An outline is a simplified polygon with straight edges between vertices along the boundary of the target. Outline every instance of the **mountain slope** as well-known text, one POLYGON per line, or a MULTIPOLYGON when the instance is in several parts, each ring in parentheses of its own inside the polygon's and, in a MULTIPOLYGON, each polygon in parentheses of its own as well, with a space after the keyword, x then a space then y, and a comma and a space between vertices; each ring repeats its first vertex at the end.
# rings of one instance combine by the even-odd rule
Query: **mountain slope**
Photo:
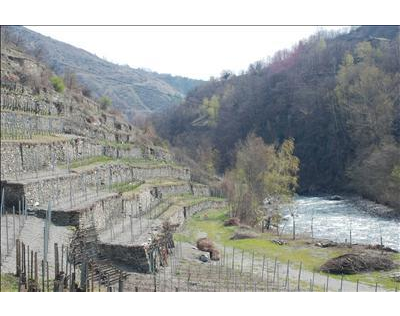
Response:
POLYGON ((112 100, 115 107, 130 118, 134 111, 153 111, 162 109, 178 103, 182 100, 187 92, 203 81, 146 71, 141 69, 134 69, 127 66, 117 65, 102 59, 84 50, 39 34, 20 26, 9 26, 8 31, 22 43, 29 53, 40 55, 40 59, 50 66, 59 76, 68 71, 76 73, 79 82, 87 87, 92 91, 93 97, 98 98, 103 95, 109 96, 112 100))
POLYGON ((205 166, 212 166, 221 173, 234 165, 235 145, 253 131, 268 144, 279 144, 289 137, 295 138, 296 154, 300 159, 300 190, 311 192, 346 190, 355 191, 371 199, 400 208, 399 188, 400 182, 400 101, 398 92, 400 88, 400 39, 398 26, 367 26, 357 28, 346 34, 319 33, 300 43, 292 49, 279 52, 267 63, 254 63, 245 74, 208 82, 190 92, 183 103, 168 113, 155 119, 158 132, 169 140, 171 144, 183 150, 205 166))

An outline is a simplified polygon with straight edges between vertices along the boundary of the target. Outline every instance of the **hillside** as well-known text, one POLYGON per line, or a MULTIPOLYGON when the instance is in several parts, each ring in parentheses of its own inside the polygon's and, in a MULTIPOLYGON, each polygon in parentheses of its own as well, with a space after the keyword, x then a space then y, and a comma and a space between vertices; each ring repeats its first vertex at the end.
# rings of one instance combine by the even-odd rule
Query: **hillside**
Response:
MULTIPOLYGON (((48 260, 48 268, 55 280, 69 271, 58 272, 58 248, 61 252, 61 263, 68 256, 74 268, 82 269, 82 259, 96 265, 95 273, 107 276, 107 283, 98 278, 99 287, 115 285, 133 271, 146 273, 154 271, 164 264, 160 254, 170 250, 172 243, 172 231, 167 231, 169 225, 176 228, 182 225, 187 216, 206 209, 225 207, 225 200, 211 196, 210 187, 192 181, 190 169, 177 163, 167 149, 156 136, 129 123, 112 108, 102 108, 101 104, 87 98, 78 89, 61 88, 54 79, 58 77, 45 65, 10 42, 2 41, 1 52, 1 144, 0 148, 1 170, 1 259, 2 273, 11 273, 20 277, 18 254, 25 251, 26 244, 39 260, 48 260), (129 265, 129 269, 123 272, 115 263, 129 265), (48 252, 42 249, 46 243, 48 252)), ((20 285, 27 291, 37 291, 40 283, 24 277, 25 283, 20 285)), ((75 291, 75 284, 71 283, 68 290, 75 291)), ((41 283, 41 292, 46 288, 41 283)))
POLYGON ((203 81, 146 71, 141 69, 135 69, 125 66, 114 64, 84 50, 39 34, 20 26, 11 26, 6 29, 15 40, 23 44, 27 51, 38 57, 49 66, 57 75, 62 75, 66 72, 75 72, 79 82, 89 88, 92 92, 92 96, 96 99, 104 95, 110 96, 115 107, 131 119, 133 111, 156 111, 178 103, 182 100, 187 92, 203 81))
POLYGON ((399 95, 400 79, 399 26, 368 26, 356 28, 348 33, 318 33, 289 50, 280 51, 267 62, 258 62, 251 65, 245 74, 238 76, 228 76, 210 82, 189 93, 184 103, 171 110, 167 116, 159 116, 154 119, 159 133, 205 166, 222 173, 234 165, 235 146, 251 132, 263 138, 266 143, 278 145, 288 138, 295 138, 295 153, 300 159, 300 192, 312 192, 343 191, 356 192, 373 200, 400 208, 399 190, 400 180, 400 104, 399 95))
MULTIPOLYGON (((330 136, 316 121, 307 100, 298 105, 310 115, 299 121, 297 103, 285 105, 284 93, 291 91, 282 72, 293 69, 299 60, 290 63, 284 58, 282 63, 251 67, 248 74, 237 77, 227 75, 192 91, 182 107, 176 107, 157 127, 178 136, 172 141, 192 156, 187 156, 174 147, 176 154, 170 152, 166 142, 157 136, 149 122, 142 128, 129 122, 111 106, 86 97, 81 88, 58 76, 45 64, 13 42, 1 39, 0 157, 1 163, 0 200, 1 252, 0 291, 37 292, 124 292, 263 291, 397 291, 400 256, 392 247, 397 247, 398 222, 366 215, 345 197, 302 197, 293 201, 293 208, 282 209, 282 216, 270 216, 276 205, 268 196, 268 207, 260 213, 259 209, 271 187, 278 198, 285 195, 291 198, 297 181, 298 160, 293 154, 295 141, 287 139, 279 147, 266 144, 256 133, 275 143, 294 135, 298 149, 305 138, 298 137, 317 127, 322 136, 330 136), (218 168, 229 168, 222 158, 235 153, 237 177, 228 182, 212 173, 218 168), (353 274, 344 276, 342 271, 325 264, 337 261, 339 255, 345 255, 357 261, 367 259, 370 266, 345 264, 353 274), (236 154, 232 149, 237 145, 232 138, 247 134, 247 142, 239 144, 236 154), (292 129, 281 123, 290 115, 294 115, 292 129), (348 215, 353 216, 349 243, 347 227, 348 215), (266 88, 275 97, 271 104, 263 92, 266 88), (284 213, 295 210, 298 215, 291 220, 284 213), (313 209, 310 237, 308 216, 313 209), (267 108, 264 112, 258 108, 260 101, 267 108), (265 125, 258 126, 262 120, 270 120, 265 125), (223 142, 229 150, 221 151, 223 142)), ((393 130, 387 129, 398 95, 388 93, 398 88, 394 41, 389 40, 387 46, 363 44, 350 51, 359 60, 353 62, 348 54, 336 75, 337 107, 352 98, 341 98, 358 81, 357 73, 366 69, 381 76, 368 87, 373 98, 380 91, 373 88, 382 84, 385 89, 372 104, 383 104, 376 117, 380 127, 371 134, 366 130, 357 139, 363 146, 353 150, 373 154, 372 165, 367 155, 371 175, 376 176, 376 168, 385 176, 397 163, 399 130, 394 123, 393 130), (384 154, 367 151, 371 135, 381 142, 384 154)), ((330 39, 318 37, 304 45, 309 54, 317 42, 318 53, 330 39)), ((386 178, 385 189, 391 199, 393 178, 386 178)), ((376 207, 375 203, 358 201, 368 209, 376 207)), ((391 214, 390 208, 380 208, 381 214, 391 214)), ((350 139, 356 133, 343 129, 350 139)), ((323 123, 330 127, 329 116, 323 123)))

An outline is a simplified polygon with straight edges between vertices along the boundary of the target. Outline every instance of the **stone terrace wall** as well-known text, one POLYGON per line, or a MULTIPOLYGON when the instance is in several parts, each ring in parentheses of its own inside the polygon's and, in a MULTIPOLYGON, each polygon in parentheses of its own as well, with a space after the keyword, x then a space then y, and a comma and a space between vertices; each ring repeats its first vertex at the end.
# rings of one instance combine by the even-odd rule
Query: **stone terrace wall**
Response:
POLYGON ((83 171, 80 171, 81 174, 84 174, 85 182, 90 185, 96 185, 96 181, 99 181, 105 185, 109 185, 109 182, 115 183, 128 182, 138 180, 145 180, 157 178, 170 178, 188 181, 190 178, 190 171, 184 168, 174 167, 169 165, 151 166, 144 166, 136 165, 132 166, 121 163, 109 163, 83 171))
POLYGON ((156 186, 159 191, 162 195, 163 197, 171 195, 177 195, 191 193, 191 191, 189 183, 182 183, 184 184, 165 185, 156 186))
MULTIPOLYGON (((99 245, 101 254, 113 261, 127 265, 136 272, 146 273, 150 273, 150 263, 148 251, 149 251, 147 244, 139 245, 132 245, 101 242, 99 245)), ((226 205, 221 201, 204 201, 187 207, 187 214, 190 216, 200 211, 210 208, 217 208, 226 205)), ((172 222, 181 225, 184 221, 183 208, 182 211, 175 214, 172 222)))
POLYGON ((147 273, 150 271, 150 267, 149 260, 145 246, 135 245, 119 245, 103 243, 99 243, 100 252, 103 256, 119 263, 125 264, 135 269, 136 272, 147 273))
MULTIPOLYGON (((207 201, 202 201, 190 206, 186 206, 186 216, 188 217, 192 216, 197 213, 206 209, 219 208, 226 206, 226 202, 225 201, 221 201, 205 200, 207 201)), ((184 211, 183 206, 181 210, 172 215, 169 219, 172 224, 175 224, 179 226, 182 225, 185 220, 184 215, 184 211)))
POLYGON ((1 88, 1 108, 10 110, 15 111, 19 111, 30 112, 38 114, 55 115, 59 115, 64 111, 64 107, 60 101, 55 102, 48 97, 46 97, 43 95, 37 96, 33 96, 30 94, 13 91, 1 88))
POLYGON ((82 196, 86 186, 96 186, 97 182, 100 188, 106 188, 110 183, 133 182, 137 180, 143 180, 161 177, 173 178, 187 181, 190 177, 190 173, 185 169, 168 166, 152 167, 142 167, 113 164, 107 164, 101 166, 84 170, 78 173, 74 172, 67 174, 61 174, 51 175, 47 177, 27 180, 23 186, 24 194, 28 205, 33 205, 37 203, 41 205, 47 205, 48 201, 61 199, 69 197, 71 187, 74 196, 82 196))
POLYGON ((94 226, 100 231, 105 229, 109 229, 111 225, 116 223, 122 218, 123 210, 123 201, 121 195, 115 194, 111 196, 96 202, 89 207, 83 209, 79 209, 79 226, 83 228, 94 226))
POLYGON ((210 196, 210 190, 208 186, 199 184, 192 184, 192 192, 194 196, 210 196))
POLYGON ((71 138, 69 139, 64 139, 51 142, 41 143, 20 142, 10 141, 2 141, 0 153, 1 161, 1 178, 15 178, 16 172, 25 173, 30 173, 42 170, 52 170, 52 161, 55 167, 60 164, 65 164, 68 156, 71 161, 101 155, 103 154, 103 146, 86 141, 82 138, 71 138))
POLYGON ((30 112, 35 114, 56 115, 63 115, 67 116, 72 114, 75 109, 84 107, 94 113, 99 112, 99 106, 96 102, 81 95, 74 96, 69 94, 45 93, 41 92, 39 95, 35 94, 29 89, 20 85, 9 85, 2 85, 1 92, 1 108, 16 111, 30 112))
POLYGON ((147 213, 161 201, 152 194, 150 189, 146 189, 139 192, 133 196, 129 198, 124 197, 122 209, 121 219, 128 219, 131 215, 135 218, 145 215, 147 213), (139 206, 141 206, 141 212, 139 207, 139 206))
MULTIPOLYGON (((91 227, 94 225, 98 231, 109 229, 112 223, 115 223, 122 218, 122 199, 120 194, 113 193, 105 197, 91 203, 87 206, 83 207, 76 206, 71 209, 65 210, 59 209, 56 207, 52 212, 52 223, 59 226, 73 226, 83 228, 91 227)), ((43 218, 46 216, 46 209, 41 208, 35 210, 36 216, 43 218)))
POLYGON ((189 193, 194 195, 195 196, 210 196, 209 188, 207 186, 203 185, 194 184, 188 183, 182 183, 184 184, 168 185, 164 185, 166 186, 161 185, 157 187, 162 194, 163 196, 174 195, 186 194, 189 193))
MULTIPOLYGON (((142 152, 141 148, 137 147, 133 147, 129 149, 119 149, 112 146, 96 144, 89 139, 78 137, 71 137, 71 138, 42 143, 33 143, 26 141, 2 141, 0 153, 1 162, 1 179, 11 178, 15 179, 16 173, 30 173, 42 170, 52 170, 52 161, 54 161, 55 165, 66 164, 68 158, 70 161, 103 155, 117 159, 122 158, 131 158, 142 159, 146 157, 142 152)), ((18 176, 23 179, 23 174, 18 176)))
POLYGON ((14 130, 25 131, 31 131, 35 133, 43 132, 48 133, 63 133, 64 129, 64 119, 60 117, 41 115, 34 115, 30 113, 1 111, 1 129, 7 131, 14 129, 14 130))
POLYGON ((18 203, 24 195, 24 187, 22 184, 18 183, 8 183, 8 181, 1 181, 1 192, 3 192, 3 187, 4 189, 4 206, 6 209, 10 209, 14 206, 17 211, 18 209, 18 203))
POLYGON ((105 145, 103 151, 106 156, 118 159, 119 158, 137 158, 139 159, 144 158, 143 152, 142 152, 141 148, 137 147, 133 147, 129 149, 122 149, 111 146, 105 145))
POLYGON ((43 206, 47 206, 48 202, 51 201, 65 198, 69 196, 71 186, 74 197, 79 193, 84 193, 80 189, 82 185, 80 182, 80 178, 78 174, 66 174, 64 175, 59 175, 56 177, 49 177, 35 180, 24 184, 23 186, 24 192, 23 196, 25 197, 27 205, 32 206, 38 204, 43 206))

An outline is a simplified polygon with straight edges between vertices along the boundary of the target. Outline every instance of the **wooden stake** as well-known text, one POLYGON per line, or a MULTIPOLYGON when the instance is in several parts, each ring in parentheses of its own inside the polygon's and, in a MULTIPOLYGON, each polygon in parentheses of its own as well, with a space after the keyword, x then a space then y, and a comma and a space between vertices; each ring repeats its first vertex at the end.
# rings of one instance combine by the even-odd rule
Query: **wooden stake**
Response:
POLYGON ((265 260, 265 255, 263 256, 262 271, 262 276, 261 280, 263 283, 264 278, 264 274, 265 260))
POLYGON ((302 262, 300 262, 300 267, 299 271, 298 280, 297 290, 300 291, 300 284, 301 276, 302 266, 302 262))
POLYGON ((42 280, 42 292, 45 292, 45 269, 44 260, 41 260, 42 280))

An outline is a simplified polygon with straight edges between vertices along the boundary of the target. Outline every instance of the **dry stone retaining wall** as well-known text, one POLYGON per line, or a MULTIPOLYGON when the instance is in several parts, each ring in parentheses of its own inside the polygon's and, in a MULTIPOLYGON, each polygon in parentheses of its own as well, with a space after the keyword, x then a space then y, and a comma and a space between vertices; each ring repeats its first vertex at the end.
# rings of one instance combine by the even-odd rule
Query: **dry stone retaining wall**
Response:
POLYGON ((147 273, 150 271, 150 265, 146 247, 141 245, 120 245, 104 243, 99 243, 100 252, 103 256, 119 263, 125 264, 135 269, 136 272, 147 273))
MULTIPOLYGON (((70 190, 72 190, 73 200, 77 197, 84 195, 85 187, 99 185, 99 189, 103 188, 107 188, 110 183, 133 182, 137 180, 144 180, 154 178, 163 177, 187 180, 191 177, 188 170, 170 166, 146 167, 129 166, 121 164, 107 164, 102 166, 86 170, 79 173, 74 172, 63 174, 57 174, 42 178, 28 180, 21 184, 23 193, 16 201, 13 197, 6 200, 9 205, 17 205, 18 201, 24 196, 29 206, 37 204, 42 205, 47 205, 49 201, 56 201, 66 199, 70 196, 70 190)), ((9 186, 11 182, 7 182, 6 186, 9 186)))
POLYGON ((32 96, 31 94, 19 93, 13 93, 5 89, 1 89, 1 107, 8 110, 30 112, 38 114, 57 115, 61 114, 63 107, 60 102, 56 102, 52 101, 48 98, 41 96, 40 98, 37 96, 32 96))
POLYGON ((10 178, 14 178, 17 172, 21 173, 20 177, 24 178, 22 173, 30 173, 42 170, 52 170, 52 160, 55 168, 59 164, 65 164, 68 156, 71 161, 101 155, 103 154, 103 146, 91 143, 81 138, 73 138, 63 140, 55 141, 48 143, 10 142, 6 141, 2 141, 1 148, 1 175, 2 179, 10 178))
POLYGON ((1 129, 5 131, 9 131, 14 130, 23 131, 35 133, 43 132, 48 133, 62 133, 64 130, 64 119, 61 117, 38 115, 34 115, 30 113, 16 112, 1 111, 1 129))
MULTIPOLYGON (((100 251, 102 255, 114 261, 128 266, 137 272, 148 273, 151 271, 149 255, 149 247, 146 243, 141 245, 116 244, 114 243, 101 242, 99 245, 100 251)), ((190 216, 200 211, 211 208, 216 208, 225 206, 225 202, 221 201, 211 201, 203 201, 191 206, 187 206, 187 214, 190 216)), ((182 212, 178 212, 175 214, 173 223, 176 223, 180 225, 184 222, 183 209, 182 212)))
MULTIPOLYGON (((186 217, 188 217, 192 216, 197 213, 206 209, 219 208, 224 207, 226 206, 226 202, 222 200, 221 201, 207 200, 206 201, 202 201, 195 204, 194 205, 186 206, 186 217)), ((184 211, 183 206, 181 211, 174 214, 169 218, 170 222, 179 226, 182 225, 185 220, 184 211)))

